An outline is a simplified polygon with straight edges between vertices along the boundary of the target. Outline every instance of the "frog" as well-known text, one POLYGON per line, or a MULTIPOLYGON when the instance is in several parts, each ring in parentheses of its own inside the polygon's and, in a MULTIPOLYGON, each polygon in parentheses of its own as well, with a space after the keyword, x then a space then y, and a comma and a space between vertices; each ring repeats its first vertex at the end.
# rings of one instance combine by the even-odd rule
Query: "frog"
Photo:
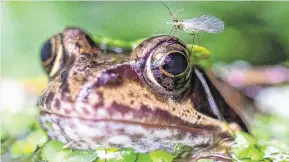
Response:
POLYGON ((42 126, 47 132, 50 139, 58 140, 75 149, 94 149, 100 146, 105 147, 130 147, 137 151, 146 153, 151 151, 160 149, 172 152, 177 142, 194 148, 194 154, 206 149, 212 155, 217 146, 225 145, 229 146, 228 142, 233 140, 231 125, 235 125, 240 130, 247 131, 246 124, 240 116, 225 100, 220 92, 209 79, 207 71, 200 66, 191 64, 191 55, 185 44, 179 38, 168 35, 157 35, 146 39, 142 42, 131 52, 127 54, 119 54, 101 49, 98 44, 94 42, 90 34, 82 29, 75 27, 69 27, 48 39, 44 44, 40 53, 42 65, 49 79, 47 87, 43 92, 38 102, 40 109, 40 121, 42 126))

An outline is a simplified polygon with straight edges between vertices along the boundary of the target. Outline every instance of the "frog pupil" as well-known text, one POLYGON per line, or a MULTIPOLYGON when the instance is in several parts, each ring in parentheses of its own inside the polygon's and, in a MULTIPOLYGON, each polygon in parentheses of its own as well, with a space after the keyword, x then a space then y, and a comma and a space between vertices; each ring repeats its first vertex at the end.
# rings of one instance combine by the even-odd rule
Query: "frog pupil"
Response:
POLYGON ((187 69, 188 63, 186 57, 182 54, 177 52, 173 52, 165 56, 165 58, 161 65, 164 70, 169 73, 175 76, 176 75, 178 75, 182 73, 187 69))
POLYGON ((44 45, 42 48, 41 53, 41 60, 44 62, 50 58, 52 54, 52 45, 49 39, 44 45))

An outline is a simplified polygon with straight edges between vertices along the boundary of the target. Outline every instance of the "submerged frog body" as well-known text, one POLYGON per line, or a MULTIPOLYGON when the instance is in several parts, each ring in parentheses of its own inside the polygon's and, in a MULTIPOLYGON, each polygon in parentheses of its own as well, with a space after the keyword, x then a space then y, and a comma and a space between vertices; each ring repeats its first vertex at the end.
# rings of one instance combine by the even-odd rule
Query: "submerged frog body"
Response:
POLYGON ((191 65, 190 57, 184 43, 177 38, 166 35, 152 37, 142 42, 129 56, 123 55, 115 55, 101 51, 86 33, 76 28, 69 28, 54 36, 45 43, 41 53, 41 57, 44 68, 49 76, 49 84, 39 101, 41 112, 41 122, 51 139, 57 139, 65 143, 69 143, 71 147, 81 149, 94 149, 100 145, 108 147, 131 147, 140 152, 147 152, 158 149, 171 151, 176 143, 182 143, 197 148, 211 147, 222 140, 231 138, 230 132, 223 121, 240 124, 241 128, 246 129, 245 125, 232 108, 227 105, 221 95, 208 79, 204 70, 191 65))

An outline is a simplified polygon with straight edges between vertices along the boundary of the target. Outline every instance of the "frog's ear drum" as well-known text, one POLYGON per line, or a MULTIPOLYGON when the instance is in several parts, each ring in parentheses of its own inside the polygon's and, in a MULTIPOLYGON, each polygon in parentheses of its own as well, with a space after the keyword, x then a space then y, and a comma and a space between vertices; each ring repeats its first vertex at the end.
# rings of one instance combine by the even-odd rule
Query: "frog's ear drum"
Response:
POLYGON ((61 44, 57 43, 57 39, 54 37, 52 37, 52 38, 45 42, 41 50, 41 54, 40 56, 43 67, 48 76, 50 77, 54 76, 59 69, 60 68, 61 60, 61 59, 63 55, 63 48, 61 44))

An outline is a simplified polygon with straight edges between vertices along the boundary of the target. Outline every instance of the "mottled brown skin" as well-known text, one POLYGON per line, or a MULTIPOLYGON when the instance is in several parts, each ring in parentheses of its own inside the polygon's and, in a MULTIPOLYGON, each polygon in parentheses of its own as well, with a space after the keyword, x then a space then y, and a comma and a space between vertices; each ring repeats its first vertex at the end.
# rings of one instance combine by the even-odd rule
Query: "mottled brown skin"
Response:
POLYGON ((62 33, 58 34, 50 39, 53 48, 51 56, 48 61, 43 61, 43 65, 50 77, 49 84, 39 101, 41 112, 41 121, 43 126, 48 132, 49 137, 69 144, 72 148, 93 149, 99 145, 123 147, 132 147, 141 152, 147 152, 156 149, 164 149, 172 152, 174 144, 180 142, 195 148, 194 152, 199 153, 206 148, 206 152, 215 153, 216 148, 221 147, 219 142, 225 139, 231 139, 230 131, 224 122, 218 119, 218 117, 210 107, 209 100, 199 78, 196 74, 196 70, 204 75, 213 97, 216 99, 215 103, 220 106, 219 111, 229 123, 238 123, 243 129, 247 129, 238 115, 226 103, 218 91, 210 82, 203 70, 189 64, 183 73, 173 76, 164 75, 165 71, 157 67, 160 60, 165 54, 174 57, 169 52, 173 51, 178 52, 177 55, 190 61, 189 54, 183 42, 175 37, 165 35, 152 37, 141 43, 129 56, 121 55, 114 55, 100 51, 90 37, 78 28, 67 28, 62 33), (58 62, 49 60, 55 60, 60 55, 58 62), (152 63, 156 68, 152 70, 152 63), (51 41, 57 38, 59 41, 51 41))

